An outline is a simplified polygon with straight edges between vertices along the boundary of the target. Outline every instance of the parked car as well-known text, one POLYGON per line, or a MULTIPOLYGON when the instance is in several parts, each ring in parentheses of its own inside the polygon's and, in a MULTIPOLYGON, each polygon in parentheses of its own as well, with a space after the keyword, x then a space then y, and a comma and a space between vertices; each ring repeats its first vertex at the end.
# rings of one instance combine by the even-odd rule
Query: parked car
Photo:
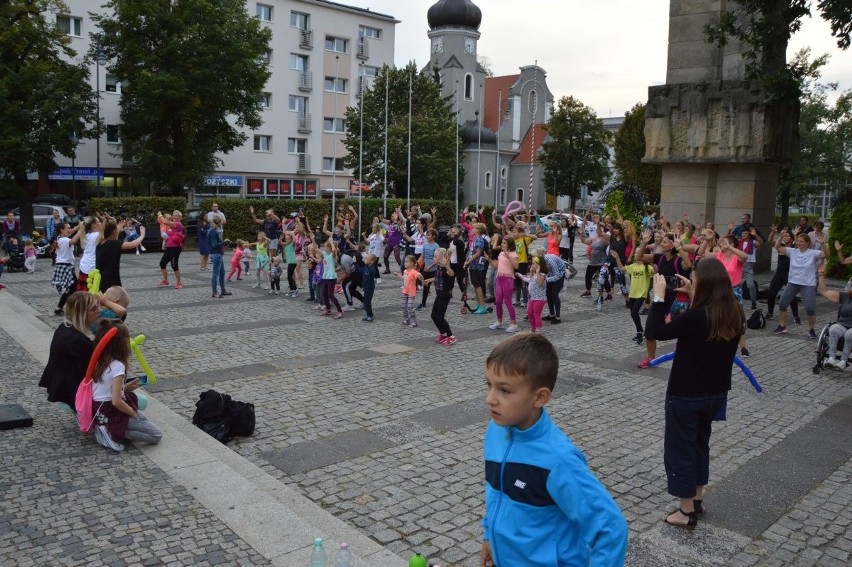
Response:
POLYGON ((77 212, 88 216, 88 208, 87 201, 83 200, 78 200, 76 206, 74 203, 73 199, 67 195, 61 194, 44 194, 38 195, 33 199, 33 204, 47 204, 59 206, 65 209, 75 205, 77 212))
MULTIPOLYGON (((64 219, 67 213, 63 207, 55 205, 39 204, 32 204, 35 229, 42 234, 46 233, 46 228, 47 221, 52 215, 54 210, 58 210, 61 219, 64 219)), ((20 220, 20 208, 17 208, 12 211, 16 218, 16 219, 20 220)))
POLYGON ((186 214, 183 220, 183 223, 186 229, 187 237, 197 241, 197 233, 199 218, 201 215, 201 209, 187 209, 186 214))

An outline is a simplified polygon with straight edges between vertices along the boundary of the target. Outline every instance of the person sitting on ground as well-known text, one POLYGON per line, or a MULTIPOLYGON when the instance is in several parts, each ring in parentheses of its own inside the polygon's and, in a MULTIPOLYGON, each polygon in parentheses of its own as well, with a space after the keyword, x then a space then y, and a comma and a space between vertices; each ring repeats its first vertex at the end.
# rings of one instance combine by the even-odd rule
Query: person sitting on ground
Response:
POLYGON ((558 373, 559 358, 552 344, 542 334, 520 333, 496 346, 486 360, 486 402, 491 418, 485 434, 484 449, 486 481, 481 566, 558 565, 594 565, 619 566, 624 564, 628 537, 627 523, 614 500, 590 469, 583 454, 557 426, 544 406, 551 400, 558 373))
POLYGON ((48 361, 38 385, 46 389, 49 402, 60 402, 65 404, 75 413, 75 400, 78 387, 85 375, 94 347, 88 325, 96 323, 100 314, 100 307, 96 296, 87 292, 78 291, 71 294, 66 301, 63 320, 54 333, 51 341, 48 361))

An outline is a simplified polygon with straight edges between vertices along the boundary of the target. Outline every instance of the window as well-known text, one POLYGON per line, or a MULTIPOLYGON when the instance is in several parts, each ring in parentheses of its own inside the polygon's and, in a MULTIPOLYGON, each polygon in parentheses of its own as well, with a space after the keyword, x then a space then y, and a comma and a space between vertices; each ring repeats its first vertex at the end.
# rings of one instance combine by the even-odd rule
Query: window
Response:
POLYGON ((347 93, 347 80, 342 78, 329 77, 325 77, 324 88, 325 91, 341 93, 347 93))
POLYGON ((500 205, 505 206, 507 202, 506 195, 506 188, 504 187, 500 189, 500 205))
POLYGON ((294 53, 291 53, 289 63, 290 69, 299 71, 300 72, 305 72, 308 68, 308 56, 294 53))
POLYGON ((290 26, 296 28, 303 30, 308 30, 309 16, 310 15, 298 12, 291 11, 290 18, 290 26))
POLYGON ((342 118, 337 118, 325 117, 323 124, 323 131, 328 132, 345 133, 345 120, 342 118))
POLYGON ((291 95, 290 94, 288 102, 288 109, 293 112, 306 113, 308 105, 308 101, 307 97, 291 95))
POLYGON ((323 157, 323 171, 344 171, 344 158, 339 158, 323 157))
POLYGON ((326 36, 325 43, 325 50, 330 51, 341 53, 347 53, 348 40, 342 38, 330 36, 326 36))
POLYGON ((266 53, 261 54, 259 58, 259 62, 267 65, 271 65, 272 61, 272 51, 271 49, 264 52, 266 53))
POLYGON ((306 150, 307 140, 302 138, 288 138, 288 147, 287 151, 291 154, 305 154, 306 150))
POLYGON ((487 190, 491 190, 492 188, 492 172, 488 170, 485 174, 485 189, 487 190))
POLYGON ((528 104, 528 108, 531 114, 535 114, 537 109, 537 93, 535 90, 531 90, 529 94, 528 104))
POLYGON ((113 93, 121 93, 121 85, 120 81, 118 81, 116 76, 111 74, 106 74, 105 83, 105 91, 113 93))
POLYGON ((271 146, 272 136, 266 135, 255 135, 253 141, 254 151, 265 152, 271 152, 271 146))
POLYGON ((524 189, 522 188, 516 188, 516 200, 523 202, 524 200, 524 189))
POLYGON ((505 188, 507 185, 507 181, 508 169, 506 166, 502 166, 500 172, 500 184, 501 188, 505 188))
POLYGON ((465 100, 472 100, 473 98, 472 93, 473 95, 473 78, 471 74, 466 74, 464 81, 464 96, 465 100))
POLYGON ((359 28, 359 37, 363 37, 375 39, 381 39, 382 34, 382 30, 375 28, 361 25, 359 28))
POLYGON ((106 139, 108 143, 120 143, 119 134, 119 125, 106 125, 106 139))
POLYGON ((259 101, 258 106, 261 108, 271 108, 272 104, 271 102, 272 98, 272 94, 268 92, 263 92, 259 101))
POLYGON ((260 20, 266 22, 272 22, 273 7, 269 5, 257 3, 256 6, 256 17, 260 20))
POLYGON ((65 15, 57 15, 56 22, 57 26, 61 31, 70 36, 81 37, 82 35, 82 18, 65 15))
POLYGON ((361 65, 361 73, 360 71, 361 76, 370 77, 374 78, 378 76, 380 68, 366 65, 361 65))

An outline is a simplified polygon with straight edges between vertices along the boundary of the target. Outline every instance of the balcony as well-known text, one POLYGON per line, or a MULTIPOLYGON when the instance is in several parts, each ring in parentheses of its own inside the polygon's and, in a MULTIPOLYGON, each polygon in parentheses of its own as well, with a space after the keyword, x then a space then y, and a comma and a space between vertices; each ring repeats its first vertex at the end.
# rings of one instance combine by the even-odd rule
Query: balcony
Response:
POLYGON ((310 155, 306 154, 297 154, 298 161, 297 166, 297 174, 306 174, 310 173, 310 155))
POLYGON ((368 43, 365 38, 362 38, 358 41, 357 46, 356 57, 361 60, 365 60, 369 58, 369 54, 368 43))
POLYGON ((309 133, 312 131, 311 122, 311 115, 308 113, 300 113, 298 119, 298 133, 309 133))
POLYGON ((312 83, 312 72, 308 71, 304 71, 299 73, 299 78, 298 87, 299 91, 304 92, 310 92, 313 90, 312 83))
POLYGON ((313 49, 313 31, 308 29, 300 30, 300 38, 299 47, 303 49, 309 50, 313 49))

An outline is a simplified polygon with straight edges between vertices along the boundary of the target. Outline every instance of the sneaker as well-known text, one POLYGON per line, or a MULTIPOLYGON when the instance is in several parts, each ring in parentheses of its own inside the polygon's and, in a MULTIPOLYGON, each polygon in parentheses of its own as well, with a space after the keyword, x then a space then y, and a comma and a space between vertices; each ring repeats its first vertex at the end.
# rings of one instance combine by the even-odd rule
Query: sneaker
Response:
POLYGON ((416 311, 420 311, 424 309, 425 307, 425 305, 420 304, 422 305, 417 305, 415 308, 416 311))
POLYGON ((343 289, 341 285, 339 285, 339 284, 335 286, 334 293, 337 294, 341 294, 343 293, 343 289))
POLYGON ((594 300, 594 304, 597 305, 602 305, 604 301, 605 300, 601 297, 599 297, 594 300))
POLYGON ((514 333, 518 331, 519 329, 517 324, 510 324, 506 329, 506 333, 514 333))
POLYGON ((527 307, 527 303, 522 301, 520 304, 520 308, 522 308, 522 309, 527 307))
POLYGON ((223 296, 232 296, 233 294, 231 292, 227 291, 224 291, 220 294, 223 296))
POLYGON ((416 321, 412 320, 409 324, 409 327, 414 328, 418 327, 418 325, 416 321))
POLYGON ((481 315, 489 313, 488 309, 482 306, 477 307, 472 313, 474 314, 481 315))
POLYGON ((580 296, 582 298, 586 298, 591 297, 591 292, 589 291, 585 291, 587 292, 583 292, 580 296))
POLYGON ((779 325, 773 330, 773 334, 779 335, 780 334, 786 334, 787 332, 787 328, 783 326, 779 325))
POLYGON ((106 426, 102 425, 97 425, 95 428, 95 434, 97 442, 101 445, 114 451, 119 452, 124 451, 124 444, 116 443, 110 436, 106 426))
POLYGON ((637 365, 639 368, 646 369, 651 367, 651 359, 648 357, 646 357, 637 365))
MULTIPOLYGON (((839 363, 837 359, 833 357, 829 357, 824 363, 824 366, 829 366, 837 368, 842 368, 839 363)), ((845 366, 845 363, 842 364, 845 366)))
POLYGON ((770 313, 765 316, 766 321, 767 320, 772 320, 774 318, 774 314, 770 313))
POLYGON ((343 312, 341 311, 339 311, 334 315, 334 319, 339 319, 343 317, 343 312))
POLYGON ((493 322, 488 328, 492 330, 496 330, 504 328, 503 327, 502 323, 498 322, 493 322))
POLYGON ((401 323, 402 326, 409 326, 410 322, 410 320, 408 319, 403 319, 401 323))
POLYGON ((346 305, 342 307, 342 311, 349 312, 354 311, 355 309, 355 307, 347 304, 348 305, 346 305))
MULTIPOLYGON (((485 303, 492 304, 495 302, 495 298, 491 297, 487 297, 485 300, 485 303)), ((517 303, 513 304, 516 305, 517 305, 517 303)))
POLYGON ((373 321, 373 317, 366 316, 362 318, 362 321, 367 322, 371 322, 373 321))
POLYGON ((376 284, 381 284, 382 282, 381 278, 377 278, 375 281, 376 284))
POLYGON ((816 340, 817 338, 817 336, 814 329, 810 329, 808 332, 808 338, 816 340))
POLYGON ((756 302, 752 302, 751 307, 752 310, 756 310, 758 307, 758 306, 756 302))
POLYGON ((316 310, 324 309, 325 308, 323 304, 317 304, 315 307, 316 310))
POLYGON ((553 317, 550 321, 550 324, 553 325, 561 324, 561 318, 557 317, 553 317))
POLYGON ((252 289, 256 289, 260 288, 260 284, 256 283, 256 284, 251 285, 252 289))
POLYGON ((741 348, 740 351, 740 355, 745 358, 750 357, 750 353, 748 349, 746 348, 741 348))
POLYGON ((298 297, 299 293, 299 289, 295 289, 297 290, 292 291, 292 295, 291 296, 295 298, 296 297, 298 297))
POLYGON ((612 295, 608 293, 605 298, 608 302, 609 301, 613 300, 613 296, 612 295))
POLYGON ((269 291, 269 295, 273 295, 274 294, 274 290, 270 289, 269 291))
POLYGON ((643 337, 644 339, 643 333, 637 333, 635 340, 638 345, 641 345, 643 342, 643 337))
POLYGON ((364 309, 364 305, 363 302, 362 302, 357 305, 354 306, 356 310, 357 309, 364 309))
POLYGON ((443 340, 441 344, 448 346, 452 345, 456 343, 456 338, 452 335, 447 337, 443 340))
POLYGON ((794 317, 794 323, 797 325, 801 325, 801 319, 798 317, 794 317))
POLYGON ((168 281, 164 280, 163 279, 160 283, 159 281, 158 287, 167 287, 170 285, 168 281))
POLYGON ((331 315, 331 311, 328 309, 323 308, 321 313, 323 316, 327 316, 331 315))
POLYGON ((439 335, 435 340, 436 343, 442 343, 447 337, 447 335, 442 333, 442 334, 439 335))
POLYGON ((552 315, 549 314, 542 317, 542 321, 549 321, 553 319, 553 315, 552 315))

